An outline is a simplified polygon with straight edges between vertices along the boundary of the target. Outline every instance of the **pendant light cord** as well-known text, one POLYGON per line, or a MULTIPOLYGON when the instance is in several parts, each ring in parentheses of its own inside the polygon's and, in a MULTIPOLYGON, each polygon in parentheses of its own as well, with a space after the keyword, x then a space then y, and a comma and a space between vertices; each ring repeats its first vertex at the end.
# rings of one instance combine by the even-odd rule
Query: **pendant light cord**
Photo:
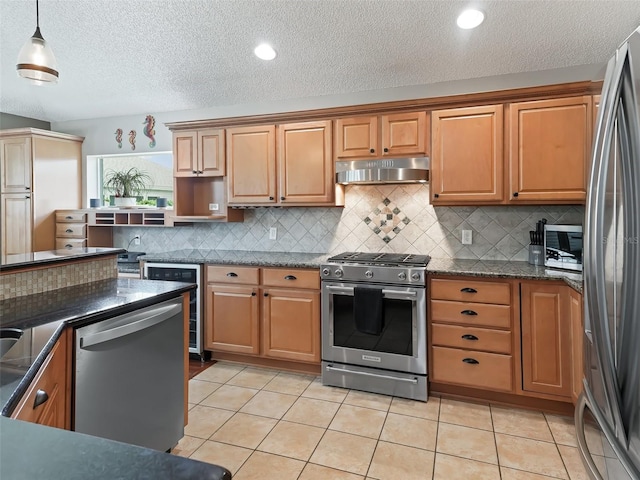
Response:
POLYGON ((39 0, 36 0, 36 11, 37 25, 38 30, 39 28, 39 0))

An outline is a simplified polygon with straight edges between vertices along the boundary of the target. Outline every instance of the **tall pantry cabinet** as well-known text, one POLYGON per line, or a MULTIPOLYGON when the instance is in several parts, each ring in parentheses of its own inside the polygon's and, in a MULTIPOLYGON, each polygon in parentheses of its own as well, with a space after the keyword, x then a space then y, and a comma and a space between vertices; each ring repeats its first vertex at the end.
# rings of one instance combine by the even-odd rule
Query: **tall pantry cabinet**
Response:
POLYGON ((82 137, 29 128, 0 130, 0 255, 8 255, 55 249, 55 209, 76 209, 82 206, 82 137))

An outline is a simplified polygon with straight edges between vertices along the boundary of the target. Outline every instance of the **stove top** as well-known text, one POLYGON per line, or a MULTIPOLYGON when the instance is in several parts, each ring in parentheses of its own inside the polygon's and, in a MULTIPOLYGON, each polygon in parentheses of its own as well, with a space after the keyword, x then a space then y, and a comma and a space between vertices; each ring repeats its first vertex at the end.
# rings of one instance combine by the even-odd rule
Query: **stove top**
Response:
POLYGON ((351 263, 376 265, 407 266, 426 266, 430 259, 429 255, 400 254, 390 253, 375 253, 353 252, 344 252, 328 259, 329 262, 344 263, 351 263))

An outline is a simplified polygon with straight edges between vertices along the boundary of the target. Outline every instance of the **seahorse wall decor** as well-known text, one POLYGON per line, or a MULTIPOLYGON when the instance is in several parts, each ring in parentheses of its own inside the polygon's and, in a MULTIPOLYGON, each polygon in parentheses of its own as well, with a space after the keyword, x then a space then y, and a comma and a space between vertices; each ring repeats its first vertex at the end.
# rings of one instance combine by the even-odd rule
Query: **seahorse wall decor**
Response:
POLYGON ((150 148, 154 148, 156 145, 156 141, 154 136, 155 134, 154 125, 155 127, 155 118, 151 115, 147 115, 143 123, 144 127, 143 131, 144 135, 150 139, 149 146, 150 148))
POLYGON ((134 150, 136 149, 135 144, 136 132, 135 130, 131 130, 129 133, 129 142, 131 145, 131 149, 134 150))
POLYGON ((118 128, 115 133, 115 139, 118 146, 118 148, 122 148, 122 140, 123 130, 120 128, 118 128))

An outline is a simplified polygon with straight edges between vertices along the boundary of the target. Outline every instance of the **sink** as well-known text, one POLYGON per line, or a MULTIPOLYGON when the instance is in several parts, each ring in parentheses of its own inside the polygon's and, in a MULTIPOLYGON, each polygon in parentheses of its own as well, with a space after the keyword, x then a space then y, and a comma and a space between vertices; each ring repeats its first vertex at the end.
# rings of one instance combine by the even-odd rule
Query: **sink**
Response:
POLYGON ((18 341, 23 335, 23 331, 19 329, 13 328, 0 328, 0 358, 2 358, 18 341))

